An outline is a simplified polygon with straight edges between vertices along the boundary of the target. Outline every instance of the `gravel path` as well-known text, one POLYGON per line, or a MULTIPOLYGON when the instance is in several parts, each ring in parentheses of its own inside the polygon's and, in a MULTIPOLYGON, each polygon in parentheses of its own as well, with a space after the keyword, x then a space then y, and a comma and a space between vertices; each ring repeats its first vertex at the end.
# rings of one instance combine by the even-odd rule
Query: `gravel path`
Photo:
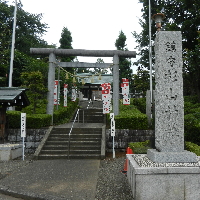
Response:
MULTIPOLYGON (((114 159, 108 157, 104 160, 101 160, 96 191, 96 196, 95 200, 132 200, 133 198, 132 194, 126 175, 125 175, 120 171, 124 169, 125 157, 124 155, 122 156, 115 156, 118 158, 114 159)), ((19 168, 24 167, 32 163, 32 156, 30 155, 25 158, 25 161, 19 160, 15 160, 7 162, 0 161, 0 179, 1 179, 8 175, 12 173, 14 173, 15 170, 19 168)))
POLYGON ((128 183, 127 176, 120 172, 123 170, 125 161, 125 157, 118 157, 120 158, 102 160, 99 172, 98 182, 97 183, 96 196, 95 200, 133 200, 132 192, 128 183))

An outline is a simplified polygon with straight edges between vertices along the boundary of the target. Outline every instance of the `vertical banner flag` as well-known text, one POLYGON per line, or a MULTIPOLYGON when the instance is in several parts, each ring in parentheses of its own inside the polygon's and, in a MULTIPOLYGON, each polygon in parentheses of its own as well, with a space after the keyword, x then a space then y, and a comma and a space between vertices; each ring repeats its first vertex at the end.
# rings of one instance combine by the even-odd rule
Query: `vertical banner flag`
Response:
POLYGON ((21 113, 21 137, 26 137, 26 113, 21 113))
POLYGON ((64 84, 64 107, 67 107, 67 92, 68 84, 64 84))
POLYGON ((76 85, 74 83, 74 86, 72 88, 72 94, 71 101, 74 101, 75 103, 76 99, 76 85))
POLYGON ((58 80, 55 80, 54 93, 54 105, 57 105, 57 101, 58 101, 58 105, 59 105, 59 101, 58 94, 59 96, 58 85, 58 80), (57 98, 58 98, 58 99, 57 100, 57 98))
POLYGON ((122 87, 123 102, 124 105, 130 105, 129 90, 129 80, 125 78, 122 78, 121 89, 122 87))
POLYGON ((102 93, 103 107, 103 114, 109 113, 111 109, 111 99, 112 97, 110 92, 111 90, 111 84, 109 83, 103 83, 105 84, 101 84, 102 89, 102 93))

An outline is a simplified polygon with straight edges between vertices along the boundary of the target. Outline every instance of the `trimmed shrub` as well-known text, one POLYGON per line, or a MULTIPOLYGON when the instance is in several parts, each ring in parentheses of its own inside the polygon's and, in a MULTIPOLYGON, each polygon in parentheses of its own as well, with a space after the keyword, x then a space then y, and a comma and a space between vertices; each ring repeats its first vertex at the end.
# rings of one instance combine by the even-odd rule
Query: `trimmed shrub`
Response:
POLYGON ((195 113, 186 115, 184 117, 184 126, 185 140, 188 141, 193 142, 197 144, 200 144, 200 111, 199 113, 195 113))
MULTIPOLYGON (((134 105, 120 105, 119 110, 120 111, 119 115, 115 116, 115 128, 118 129, 131 129, 140 130, 144 130, 148 129, 148 125, 147 116, 139 111, 134 105)), ((107 127, 110 127, 110 118, 108 113, 107 116, 107 127)))
MULTIPOLYGON (((45 114, 27 114, 26 117, 26 128, 39 128, 49 126, 51 123, 51 115, 45 114)), ((7 111, 7 128, 11 128, 16 129, 21 128, 21 112, 19 111, 7 111)))
POLYGON ((145 154, 147 153, 147 149, 148 149, 152 148, 150 146, 150 141, 148 140, 144 142, 133 142, 129 143, 129 144, 128 146, 132 149, 134 154, 145 154))
POLYGON ((190 151, 194 153, 198 156, 200 156, 200 146, 198 146, 198 145, 191 142, 185 142, 185 146, 186 150, 190 151))
POLYGON ((131 101, 131 105, 132 103, 135 107, 136 106, 137 109, 141 112, 145 114, 146 114, 146 98, 132 98, 131 101))
POLYGON ((68 106, 66 107, 60 107, 59 110, 55 110, 53 116, 53 121, 54 125, 59 124, 65 123, 69 122, 69 121, 72 117, 78 105, 79 100, 78 99, 74 102, 70 101, 69 103, 68 101, 68 106))
MULTIPOLYGON (((77 107, 78 103, 78 99, 74 102, 68 102, 68 107, 60 107, 59 110, 56 110, 53 115, 53 120, 55 125, 56 124, 66 123, 70 120, 74 113, 77 107)), ((26 117, 27 117, 26 122, 26 128, 37 128, 46 127, 51 125, 52 116, 47 114, 27 114, 26 117)), ((7 125, 6 123, 7 128, 10 128, 17 129, 21 127, 21 112, 19 111, 7 111, 6 115, 7 119, 7 125)))

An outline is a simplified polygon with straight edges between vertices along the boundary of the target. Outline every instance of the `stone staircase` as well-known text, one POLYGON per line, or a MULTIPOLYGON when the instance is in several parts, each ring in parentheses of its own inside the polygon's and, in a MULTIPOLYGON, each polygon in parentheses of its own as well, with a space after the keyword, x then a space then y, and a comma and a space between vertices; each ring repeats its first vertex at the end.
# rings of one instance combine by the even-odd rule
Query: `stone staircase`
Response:
POLYGON ((77 123, 79 120, 79 123, 104 123, 104 116, 102 110, 103 109, 97 109, 93 108, 95 109, 80 109, 79 113, 79 117, 76 120, 77 123))
POLYGON ((103 127, 104 117, 102 113, 102 109, 84 109, 84 118, 83 115, 83 110, 80 110, 79 115, 79 120, 78 117, 70 135, 70 144, 69 141, 69 134, 71 127, 72 123, 61 126, 57 126, 52 129, 49 134, 36 151, 38 152, 35 158, 40 160, 47 159, 99 159, 103 158, 102 154, 102 145, 105 145, 105 131, 103 127))
POLYGON ((69 159, 79 159, 83 158, 94 159, 100 159, 101 157, 101 144, 102 132, 102 128, 90 129, 92 128, 74 128, 71 134, 70 139, 70 149, 69 154, 68 156, 69 143, 69 139, 68 134, 70 130, 70 128, 53 128, 45 144, 39 154, 38 159, 62 159, 60 158, 69 159))

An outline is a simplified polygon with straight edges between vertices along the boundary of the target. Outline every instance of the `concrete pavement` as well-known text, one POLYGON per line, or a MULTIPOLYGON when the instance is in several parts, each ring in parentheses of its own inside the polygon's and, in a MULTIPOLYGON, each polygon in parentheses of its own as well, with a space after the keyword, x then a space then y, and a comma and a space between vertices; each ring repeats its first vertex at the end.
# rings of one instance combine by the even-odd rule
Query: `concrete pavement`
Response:
POLYGON ((11 196, 24 199, 51 200, 94 200, 95 198, 98 175, 100 160, 88 160, 84 159, 82 160, 40 160, 34 161, 28 165, 15 171, 0 181, 0 193, 7 194, 11 195, 11 196))

